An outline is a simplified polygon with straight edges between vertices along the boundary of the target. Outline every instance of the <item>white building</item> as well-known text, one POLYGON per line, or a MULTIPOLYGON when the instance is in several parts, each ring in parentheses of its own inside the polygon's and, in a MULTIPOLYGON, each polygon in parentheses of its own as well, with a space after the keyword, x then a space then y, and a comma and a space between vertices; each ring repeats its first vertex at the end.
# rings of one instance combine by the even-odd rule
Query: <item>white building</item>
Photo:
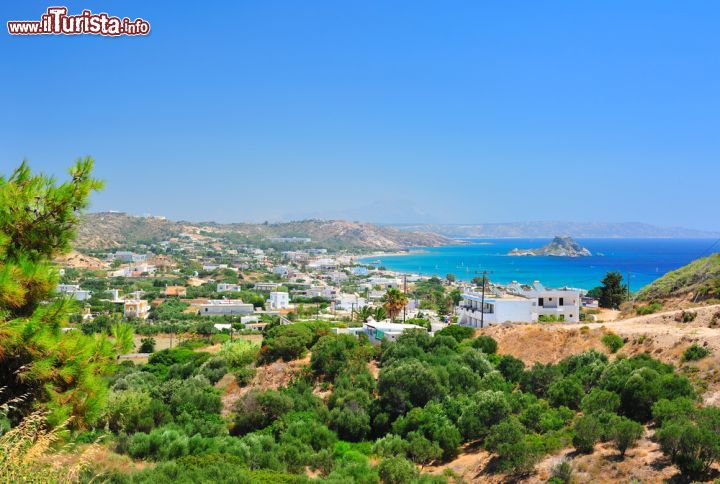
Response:
POLYGON ((343 311, 351 311, 354 309, 356 310, 363 306, 364 306, 368 303, 364 298, 360 297, 356 294, 341 293, 336 297, 335 302, 335 309, 343 311))
POLYGON ((140 262, 147 260, 147 255, 141 254, 137 254, 133 252, 129 251, 117 251, 112 256, 114 260, 119 260, 123 262, 129 263, 140 262))
POLYGON ((79 285, 63 284, 59 284, 57 287, 57 292, 70 296, 74 299, 78 301, 84 301, 90 298, 92 293, 88 290, 81 289, 79 285))
POLYGON ((368 278, 368 283, 374 286, 378 286, 383 289, 387 290, 393 288, 397 289, 400 285, 400 280, 396 278, 392 278, 376 276, 368 278))
POLYGON ((270 309, 287 309, 289 306, 289 294, 286 292, 281 292, 273 291, 270 292, 268 301, 269 303, 270 309))
POLYGON ((559 321, 572 322, 578 322, 580 310, 580 291, 575 289, 546 289, 536 281, 532 286, 522 286, 516 283, 509 285, 507 289, 510 294, 500 295, 490 291, 486 291, 483 305, 483 295, 479 292, 466 290, 462 295, 462 300, 457 309, 458 323, 466 326, 477 327, 484 325, 512 322, 537 322, 540 316, 553 317, 559 321))
POLYGON ((417 325, 409 324, 400 324, 387 321, 377 322, 370 318, 363 326, 364 331, 367 335, 371 342, 378 343, 385 340, 395 341, 400 335, 409 330, 418 330, 427 331, 426 328, 417 325))
POLYGON ((134 318, 147 319, 149 312, 149 305, 147 301, 142 299, 129 299, 124 301, 124 316, 127 318, 134 318))
POLYGON ((546 316, 550 317, 554 316, 556 319, 568 322, 579 322, 581 299, 581 289, 575 289, 566 288, 558 289, 550 289, 546 288, 538 281, 534 281, 531 286, 526 286, 520 285, 514 282, 508 286, 508 290, 512 291, 517 294, 533 300, 537 303, 537 310, 538 316, 546 316))
POLYGON ((244 303, 240 300, 208 300, 206 304, 199 305, 198 315, 244 315, 251 314, 255 311, 253 305, 244 303))
POLYGON ((139 264, 133 264, 126 267, 123 267, 116 270, 108 273, 109 277, 139 277, 146 274, 150 275, 156 272, 156 267, 153 265, 145 263, 141 263, 139 264))
POLYGON ((238 284, 222 283, 218 283, 217 286, 217 292, 240 292, 242 287, 238 284))
POLYGON ((280 283, 272 282, 259 282, 255 284, 254 289, 258 291, 269 292, 269 291, 273 291, 282 285, 280 283))

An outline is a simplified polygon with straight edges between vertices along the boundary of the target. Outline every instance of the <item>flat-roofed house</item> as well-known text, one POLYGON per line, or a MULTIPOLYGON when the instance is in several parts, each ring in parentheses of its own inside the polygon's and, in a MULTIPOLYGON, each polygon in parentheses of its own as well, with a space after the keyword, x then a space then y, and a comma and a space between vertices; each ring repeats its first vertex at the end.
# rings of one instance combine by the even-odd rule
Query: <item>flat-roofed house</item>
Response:
POLYGON ((149 305, 147 301, 142 299, 129 299, 124 301, 124 316, 127 318, 132 318, 147 319, 149 312, 149 305))
POLYGON ((200 305, 198 313, 200 315, 244 315, 251 314, 255 311, 253 305, 248 303, 244 303, 240 300, 229 300, 224 299, 220 300, 208 300, 207 303, 200 305))

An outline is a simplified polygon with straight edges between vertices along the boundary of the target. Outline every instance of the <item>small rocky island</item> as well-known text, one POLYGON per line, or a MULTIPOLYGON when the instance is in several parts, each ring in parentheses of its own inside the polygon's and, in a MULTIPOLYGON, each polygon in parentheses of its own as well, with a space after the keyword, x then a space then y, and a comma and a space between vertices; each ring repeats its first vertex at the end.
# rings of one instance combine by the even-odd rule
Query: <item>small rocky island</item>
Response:
POLYGON ((515 248, 507 254, 510 256, 547 256, 570 257, 576 257, 591 256, 592 254, 588 249, 583 247, 569 236, 556 236, 551 242, 543 247, 534 249, 521 249, 515 248))

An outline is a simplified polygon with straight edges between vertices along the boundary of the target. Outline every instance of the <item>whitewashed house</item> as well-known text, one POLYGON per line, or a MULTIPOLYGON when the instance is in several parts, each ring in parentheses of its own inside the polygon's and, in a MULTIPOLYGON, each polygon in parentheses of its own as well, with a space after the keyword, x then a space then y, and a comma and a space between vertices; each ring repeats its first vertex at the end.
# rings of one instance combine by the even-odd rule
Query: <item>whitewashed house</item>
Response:
POLYGON ((286 292, 281 292, 274 291, 270 292, 268 301, 270 309, 285 309, 289 308, 289 294, 286 292))
POLYGON ((63 284, 59 284, 56 289, 59 293, 67 295, 78 301, 84 301, 90 298, 92 294, 91 291, 81 289, 79 285, 63 284))
POLYGON ((238 284, 224 283, 218 283, 217 286, 217 292, 239 292, 242 290, 240 285, 238 284))
POLYGON ((218 315, 245 315, 254 313, 254 308, 252 304, 243 303, 241 300, 229 300, 224 299, 220 300, 209 300, 204 304, 200 304, 198 314, 211 316, 218 315))

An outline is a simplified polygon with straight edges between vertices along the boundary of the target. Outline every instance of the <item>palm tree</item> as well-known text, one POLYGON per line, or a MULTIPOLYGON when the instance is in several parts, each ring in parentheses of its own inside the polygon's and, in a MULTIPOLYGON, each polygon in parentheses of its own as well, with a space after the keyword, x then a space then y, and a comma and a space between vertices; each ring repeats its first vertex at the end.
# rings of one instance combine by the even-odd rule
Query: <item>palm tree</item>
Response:
POLYGON ((369 306, 362 306, 357 310, 356 315, 357 320, 361 322, 366 322, 369 317, 374 315, 373 314, 373 310, 374 309, 369 306))
POLYGON ((387 314, 385 310, 382 306, 380 306, 375 308, 372 315, 374 320, 379 321, 383 320, 387 318, 387 314))
POLYGON ((408 302, 408 298, 404 293, 397 289, 392 288, 387 290, 382 299, 384 308, 391 319, 395 319, 406 305, 408 302))

